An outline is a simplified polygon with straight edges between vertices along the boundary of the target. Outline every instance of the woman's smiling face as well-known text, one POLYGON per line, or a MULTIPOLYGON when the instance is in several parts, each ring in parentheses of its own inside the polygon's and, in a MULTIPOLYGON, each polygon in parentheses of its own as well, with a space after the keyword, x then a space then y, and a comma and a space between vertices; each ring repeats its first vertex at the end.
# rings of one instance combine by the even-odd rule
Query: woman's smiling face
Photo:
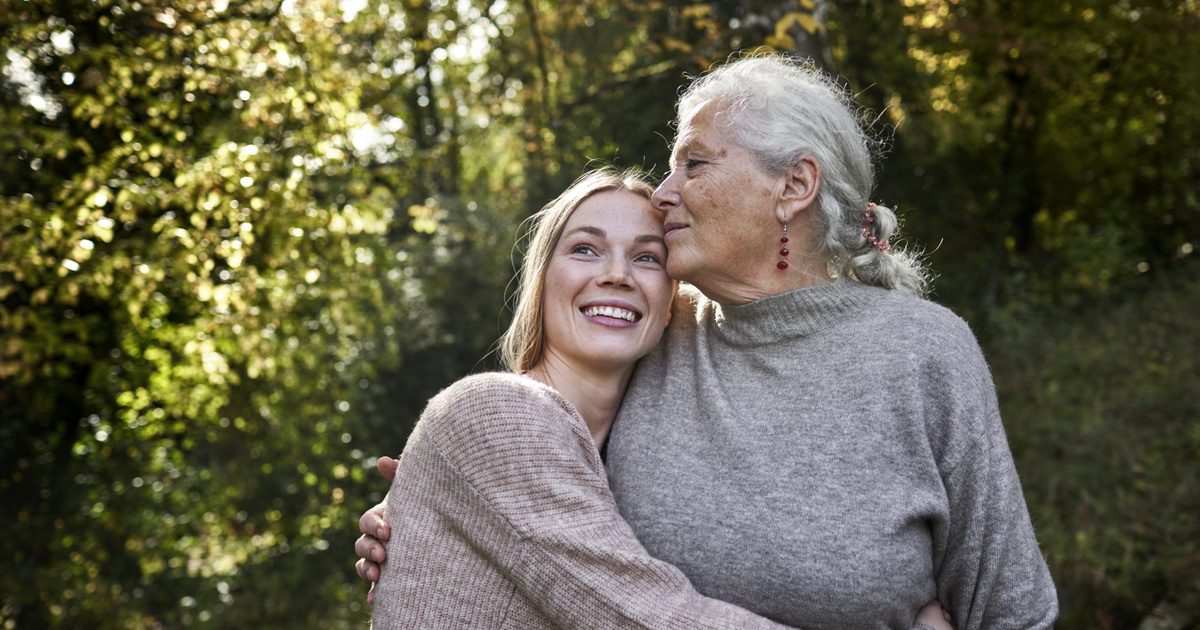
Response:
POLYGON ((645 197, 626 190, 608 190, 591 195, 577 207, 566 224, 552 254, 546 273, 543 298, 546 359, 580 361, 590 367, 619 368, 630 367, 657 344, 668 321, 675 286, 666 271, 666 251, 660 217, 645 197))

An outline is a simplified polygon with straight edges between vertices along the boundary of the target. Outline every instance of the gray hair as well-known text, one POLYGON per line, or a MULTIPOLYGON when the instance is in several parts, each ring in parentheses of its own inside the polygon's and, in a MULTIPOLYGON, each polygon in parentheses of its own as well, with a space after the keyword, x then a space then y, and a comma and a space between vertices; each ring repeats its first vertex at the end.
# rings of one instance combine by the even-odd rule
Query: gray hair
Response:
POLYGON ((816 204, 817 215, 813 246, 824 256, 832 272, 864 283, 924 296, 929 277, 918 255, 898 247, 880 248, 867 237, 869 233, 880 244, 886 243, 897 233, 898 221, 894 211, 881 205, 874 206, 874 222, 863 222, 873 185, 872 142, 856 114, 858 109, 845 89, 813 65, 777 55, 762 55, 736 59, 692 81, 678 102, 678 121, 683 124, 708 103, 719 103, 725 112, 736 114, 725 117, 735 138, 770 173, 781 173, 809 155, 821 166, 822 180, 816 204))

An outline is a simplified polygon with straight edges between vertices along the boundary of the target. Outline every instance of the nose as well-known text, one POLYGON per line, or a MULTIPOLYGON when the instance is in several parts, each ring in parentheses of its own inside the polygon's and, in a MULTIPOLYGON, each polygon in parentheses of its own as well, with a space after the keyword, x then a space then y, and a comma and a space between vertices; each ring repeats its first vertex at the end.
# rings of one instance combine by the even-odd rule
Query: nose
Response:
POLYGON ((602 274, 597 278, 597 282, 600 286, 626 288, 632 287, 632 270, 629 261, 622 256, 611 256, 605 264, 602 274))
POLYGON ((654 207, 664 213, 680 204, 681 200, 676 182, 677 182, 677 173, 673 170, 659 185, 651 196, 651 202, 654 207))

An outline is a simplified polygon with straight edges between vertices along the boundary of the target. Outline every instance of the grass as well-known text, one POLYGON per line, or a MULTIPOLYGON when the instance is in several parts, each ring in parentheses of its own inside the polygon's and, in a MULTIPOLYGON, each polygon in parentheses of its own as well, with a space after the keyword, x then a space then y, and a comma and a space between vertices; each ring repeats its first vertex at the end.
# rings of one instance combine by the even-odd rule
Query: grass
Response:
POLYGON ((1098 301, 1064 315, 1062 310, 1031 311, 1008 320, 986 349, 998 387, 1007 430, 1038 536, 1059 589, 1062 612, 1058 628, 1133 628, 1156 607, 1165 604, 1190 617, 1190 625, 1200 622, 1200 330, 1200 270, 1193 265, 1124 294, 1120 301, 1098 301))

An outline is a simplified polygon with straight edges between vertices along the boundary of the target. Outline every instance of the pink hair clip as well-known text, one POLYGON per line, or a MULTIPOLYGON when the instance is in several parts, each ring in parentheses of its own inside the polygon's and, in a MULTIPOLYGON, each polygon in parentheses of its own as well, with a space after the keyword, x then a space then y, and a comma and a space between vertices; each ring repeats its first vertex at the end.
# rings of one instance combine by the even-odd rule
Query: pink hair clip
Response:
POLYGON ((890 244, 885 240, 878 239, 874 233, 875 213, 876 204, 870 201, 867 205, 861 229, 864 238, 874 247, 881 252, 886 252, 890 250, 890 244))

